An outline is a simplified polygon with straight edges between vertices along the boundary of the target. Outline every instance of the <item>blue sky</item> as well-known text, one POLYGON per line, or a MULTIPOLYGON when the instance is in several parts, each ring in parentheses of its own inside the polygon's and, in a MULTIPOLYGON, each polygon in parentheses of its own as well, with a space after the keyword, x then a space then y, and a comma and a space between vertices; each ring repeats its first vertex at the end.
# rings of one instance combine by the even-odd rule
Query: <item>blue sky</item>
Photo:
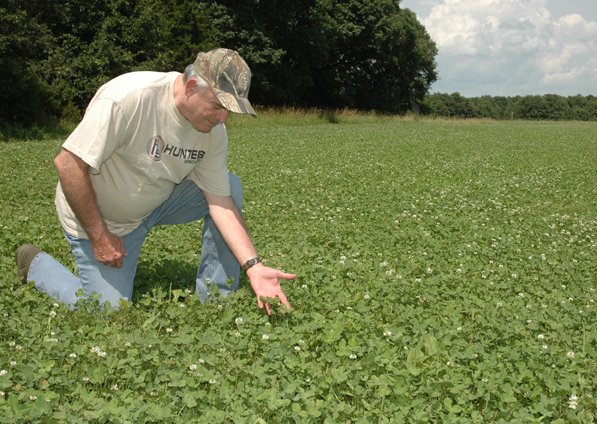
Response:
POLYGON ((543 94, 577 95, 597 95, 597 0, 401 0, 401 7, 411 9, 436 43, 439 51, 437 58, 439 79, 431 88, 432 92, 450 93, 458 92, 464 96, 471 97, 484 95, 503 96, 543 94))

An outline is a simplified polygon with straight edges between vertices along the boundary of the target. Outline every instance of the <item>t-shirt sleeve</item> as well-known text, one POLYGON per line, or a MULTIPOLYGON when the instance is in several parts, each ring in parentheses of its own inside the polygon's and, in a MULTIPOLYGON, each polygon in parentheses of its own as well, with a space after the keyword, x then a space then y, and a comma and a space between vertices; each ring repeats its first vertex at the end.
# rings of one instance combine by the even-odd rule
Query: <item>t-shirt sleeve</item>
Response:
POLYGON ((227 165, 228 145, 228 141, 226 131, 224 125, 219 125, 212 130, 210 146, 205 155, 197 164, 189 176, 189 179, 196 183, 200 188, 206 192, 222 196, 226 196, 230 195, 230 189, 227 165))
POLYGON ((107 99, 96 99, 88 108, 83 119, 63 144, 62 147, 76 155, 91 167, 91 172, 95 174, 99 173, 102 164, 122 142, 126 136, 126 120, 117 104, 113 100, 107 99))

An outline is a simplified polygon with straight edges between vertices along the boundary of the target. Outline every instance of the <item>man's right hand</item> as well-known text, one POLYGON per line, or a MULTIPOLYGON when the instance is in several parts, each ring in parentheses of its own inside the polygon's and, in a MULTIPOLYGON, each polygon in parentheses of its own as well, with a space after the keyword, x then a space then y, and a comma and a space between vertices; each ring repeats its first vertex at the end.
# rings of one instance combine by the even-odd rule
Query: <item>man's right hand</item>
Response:
POLYGON ((93 249, 94 255, 97 261, 105 265, 119 268, 123 266, 123 259, 127 254, 124 247, 124 242, 122 238, 106 231, 97 239, 90 241, 93 249))

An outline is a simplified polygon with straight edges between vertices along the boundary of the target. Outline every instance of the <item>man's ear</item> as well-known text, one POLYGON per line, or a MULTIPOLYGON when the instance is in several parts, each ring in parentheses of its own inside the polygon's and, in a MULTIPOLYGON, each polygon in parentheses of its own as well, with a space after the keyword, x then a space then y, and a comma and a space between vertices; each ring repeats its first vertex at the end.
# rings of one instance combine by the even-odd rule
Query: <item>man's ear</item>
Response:
POLYGON ((186 82, 184 86, 186 98, 192 95, 197 92, 198 84, 197 80, 193 78, 189 78, 186 82))

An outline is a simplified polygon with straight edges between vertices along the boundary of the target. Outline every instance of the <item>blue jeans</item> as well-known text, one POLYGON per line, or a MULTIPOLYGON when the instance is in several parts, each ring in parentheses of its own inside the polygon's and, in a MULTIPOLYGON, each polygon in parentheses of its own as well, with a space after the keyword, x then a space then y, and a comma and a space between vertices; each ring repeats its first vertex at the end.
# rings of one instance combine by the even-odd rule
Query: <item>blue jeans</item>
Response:
MULTIPOLYGON (((239 264, 225 243, 208 213, 208 206, 202 190, 192 181, 187 179, 177 185, 168 199, 143 220, 140 226, 123 238, 126 254, 121 268, 111 267, 100 263, 95 259, 90 241, 65 234, 75 258, 79 277, 74 275, 64 266, 45 252, 39 253, 32 261, 28 275, 28 281, 34 281, 37 288, 60 301, 73 306, 79 298, 77 292, 82 288, 84 298, 97 292, 101 303, 110 302, 114 307, 118 307, 120 298, 131 301, 139 254, 143 243, 152 228, 158 225, 169 225, 186 223, 205 218, 203 232, 202 255, 196 278, 196 290, 202 302, 206 300, 213 289, 218 289, 223 296, 238 289, 240 269, 239 264)), ((242 208, 242 187, 239 178, 230 172, 231 195, 237 207, 242 208)))

